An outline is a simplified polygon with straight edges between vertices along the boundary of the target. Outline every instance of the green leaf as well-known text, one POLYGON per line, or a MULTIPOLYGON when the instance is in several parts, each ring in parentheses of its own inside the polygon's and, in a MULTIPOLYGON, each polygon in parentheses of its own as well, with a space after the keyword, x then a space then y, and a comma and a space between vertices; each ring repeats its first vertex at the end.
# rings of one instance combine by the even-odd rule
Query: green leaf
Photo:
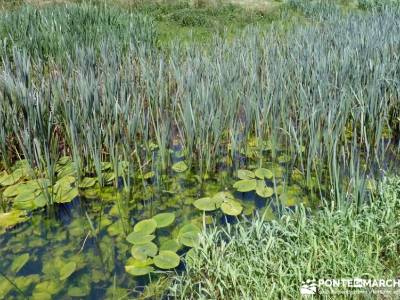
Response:
POLYGON ((140 260, 144 260, 148 258, 146 257, 154 257, 157 253, 158 249, 157 245, 151 242, 148 242, 148 243, 136 245, 132 246, 131 251, 132 256, 137 259, 140 260))
POLYGON ((257 183, 256 192, 260 197, 267 198, 272 196, 273 194, 274 193, 273 188, 269 187, 265 184, 264 180, 259 180, 257 183))
POLYGON ((188 168, 187 164, 183 161, 180 161, 172 165, 172 170, 173 170, 178 173, 185 172, 188 168))
POLYGON ((169 239, 161 243, 160 247, 160 251, 162 251, 169 250, 167 251, 177 252, 181 247, 181 246, 178 241, 173 239, 169 239))
POLYGON ((140 232, 133 232, 128 235, 126 239, 129 243, 136 245, 144 244, 152 241, 155 237, 154 235, 149 235, 139 231, 140 232))
POLYGON ((79 192, 77 188, 73 188, 69 187, 68 189, 65 187, 64 187, 57 190, 54 198, 54 202, 59 203, 68 203, 75 199, 75 198, 79 196, 79 192))
POLYGON ((197 245, 199 241, 199 235, 201 231, 198 227, 192 224, 187 224, 180 229, 178 235, 178 239, 180 244, 190 247, 193 247, 197 245))
POLYGON ((0 213, 0 228, 2 228, 6 229, 10 227, 12 227, 27 220, 26 214, 24 212, 17 210, 12 210, 12 211, 5 213, 0 213))
POLYGON ((84 177, 80 183, 79 183, 78 187, 82 189, 84 189, 92 187, 96 184, 97 180, 98 179, 94 178, 85 177, 85 179, 84 177))
POLYGON ((160 251, 159 255, 155 256, 153 260, 154 260, 154 264, 159 268, 164 269, 171 269, 175 268, 179 265, 180 261, 180 257, 174 252, 170 251, 160 251))
POLYGON ((22 177, 24 173, 25 172, 21 169, 18 169, 13 172, 14 173, 8 174, 6 174, 0 177, 0 185, 5 186, 9 186, 13 185, 19 181, 22 177))
POLYGON ((235 182, 235 184, 233 186, 237 191, 242 192, 247 192, 255 190, 257 185, 257 180, 253 179, 249 180, 242 180, 235 182))
POLYGON ((213 211, 219 208, 220 204, 220 202, 216 201, 216 199, 208 197, 203 197, 205 198, 201 198, 195 201, 193 204, 197 209, 204 211, 213 211))
POLYGON ((66 264, 60 269, 59 276, 60 274, 60 280, 62 281, 66 279, 74 273, 76 269, 76 263, 74 262, 70 262, 66 264))
POLYGON ((150 234, 154 232, 156 230, 157 226, 157 222, 153 219, 147 219, 139 222, 134 226, 134 232, 141 232, 144 234, 150 234))
POLYGON ((125 267, 125 271, 130 274, 134 276, 142 276, 150 273, 154 271, 154 268, 150 266, 144 266, 142 267, 138 266, 128 265, 126 266, 125 267))
POLYGON ((156 221, 157 225, 157 228, 164 228, 170 226, 175 220, 175 213, 162 213, 155 215, 152 219, 156 221))
POLYGON ((260 168, 256 170, 255 169, 255 174, 257 178, 262 179, 271 179, 273 176, 273 174, 271 170, 264 168, 260 168))
POLYGON ((234 200, 228 200, 221 205, 221 209, 224 214, 228 215, 235 216, 239 215, 242 211, 243 209, 242 205, 238 202, 234 200))
POLYGON ((254 179, 255 178, 255 174, 251 171, 249 170, 245 170, 241 169, 237 171, 237 176, 239 179, 246 180, 254 179))
POLYGON ((19 270, 23 268, 26 263, 28 262, 30 255, 27 253, 26 253, 19 256, 14 259, 11 265, 11 271, 14 273, 18 273, 19 270))

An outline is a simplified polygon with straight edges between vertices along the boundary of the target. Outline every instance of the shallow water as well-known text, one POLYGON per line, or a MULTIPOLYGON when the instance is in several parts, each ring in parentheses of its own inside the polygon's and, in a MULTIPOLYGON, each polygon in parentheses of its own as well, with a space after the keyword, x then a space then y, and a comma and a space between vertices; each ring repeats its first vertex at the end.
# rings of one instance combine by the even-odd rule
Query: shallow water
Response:
MULTIPOLYGON (((178 174, 160 184, 154 179, 146 181, 146 188, 138 185, 131 197, 123 193, 117 193, 114 188, 109 187, 100 192, 94 193, 84 191, 69 204, 56 204, 54 208, 33 211, 28 221, 20 224, 0 235, 0 267, 3 277, 0 284, 0 294, 2 299, 24 299, 29 296, 35 299, 68 299, 72 298, 99 299, 118 299, 125 296, 138 297, 147 286, 147 293, 151 294, 151 287, 157 287, 157 281, 169 273, 159 269, 148 275, 134 277, 126 272, 124 267, 131 255, 131 245, 125 239, 138 221, 149 218, 160 212, 173 212, 177 215, 175 222, 167 228, 156 229, 156 238, 153 242, 159 246, 164 240, 177 238, 178 231, 184 224, 193 223, 202 228, 204 222, 218 224, 237 221, 237 217, 224 215, 221 211, 207 212, 207 218, 203 219, 203 212, 193 207, 193 202, 200 197, 229 189, 234 193, 236 199, 240 201, 244 208, 241 218, 252 215, 255 211, 262 212, 267 208, 266 218, 273 218, 274 198, 264 199, 252 192, 248 193, 234 192, 231 187, 234 180, 227 172, 222 172, 218 178, 206 180, 201 185, 196 176, 189 174, 178 174), (60 270, 69 262, 76 262, 76 269, 67 279, 61 280, 60 270), (84 197, 85 193, 91 197, 84 197)), ((183 246, 177 253, 182 257, 191 248, 183 246)), ((181 272, 185 267, 182 259, 179 267, 169 272, 181 272)))

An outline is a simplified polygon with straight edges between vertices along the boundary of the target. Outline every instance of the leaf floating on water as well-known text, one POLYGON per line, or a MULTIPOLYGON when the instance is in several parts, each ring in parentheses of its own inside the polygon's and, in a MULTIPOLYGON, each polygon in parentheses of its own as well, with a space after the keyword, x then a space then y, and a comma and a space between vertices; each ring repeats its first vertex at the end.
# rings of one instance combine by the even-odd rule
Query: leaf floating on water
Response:
POLYGON ((201 198, 195 201, 193 204, 197 209, 204 211, 213 211, 219 208, 219 202, 218 202, 213 198, 207 197, 203 197, 205 198, 201 198))
POLYGON ((247 180, 254 179, 255 177, 255 175, 253 171, 241 169, 237 171, 237 177, 242 180, 247 180))
POLYGON ((183 161, 180 161, 172 165, 172 170, 173 170, 178 173, 185 172, 188 168, 187 164, 183 161))
POLYGON ((154 259, 154 263, 158 268, 165 269, 171 269, 175 268, 179 265, 180 261, 180 257, 174 252, 170 251, 160 251, 159 255, 157 255, 154 259))
POLYGON ((157 226, 157 222, 153 219, 147 219, 139 222, 134 226, 134 232, 140 232, 143 234, 150 234, 154 232, 156 230, 157 226))
POLYGON ((84 297, 88 295, 89 295, 90 291, 90 286, 73 286, 69 287, 67 292, 68 296, 73 297, 84 297))
POLYGON ((28 219, 25 213, 21 211, 17 210, 12 210, 12 211, 5 213, 0 213, 0 228, 2 228, 7 229, 7 228, 15 226, 15 225, 25 221, 28 219))
POLYGON ((8 174, 6 173, 1 176, 0 179, 0 185, 5 186, 9 186, 13 185, 19 181, 22 177, 24 173, 24 172, 22 169, 18 169, 13 172, 14 173, 8 174))
POLYGON ((149 266, 153 264, 153 260, 152 258, 148 258, 144 260, 139 260, 135 258, 132 257, 128 259, 127 264, 127 265, 132 266, 140 267, 149 266))
POLYGON ((136 245, 132 246, 131 253, 133 257, 139 260, 144 260, 148 258, 146 257, 154 257, 157 253, 158 249, 157 245, 151 242, 148 242, 148 243, 136 245))
POLYGON ((18 273, 19 269, 20 271, 28 261, 30 256, 28 253, 26 253, 19 256, 14 259, 11 265, 11 271, 14 273, 18 273))
POLYGON ((129 266, 125 266, 125 271, 130 274, 134 276, 142 276, 150 273, 154 271, 154 268, 150 266, 141 266, 143 267, 138 266, 128 265, 129 266))
POLYGON ((72 201, 77 197, 79 196, 79 192, 77 188, 71 188, 71 187, 67 190, 66 188, 58 189, 54 198, 54 202, 59 203, 68 203, 72 201))
POLYGON ((212 197, 216 203, 218 207, 219 208, 223 202, 227 201, 228 200, 233 200, 234 198, 234 197, 230 192, 222 191, 224 192, 219 192, 217 193, 212 197))
POLYGON ((234 216, 240 215, 243 209, 242 205, 238 202, 234 200, 230 200, 225 202, 221 205, 221 209, 224 214, 234 216))
POLYGON ((60 280, 64 280, 66 279, 74 273, 76 269, 76 263, 74 262, 70 262, 66 264, 60 269, 60 280))
POLYGON ((273 189, 273 188, 267 186, 263 180, 259 180, 257 183, 256 192, 260 197, 267 198, 272 196, 274 192, 273 189))
POLYGON ((13 204, 13 208, 20 210, 31 210, 35 209, 34 199, 35 197, 34 193, 30 192, 26 192, 19 194, 14 200, 13 204))
POLYGON ((126 239, 129 243, 136 245, 144 244, 152 241, 155 237, 154 235, 149 235, 139 231, 140 232, 133 232, 128 235, 126 239))
POLYGON ((271 179, 273 176, 273 174, 271 170, 264 168, 260 168, 256 170, 255 169, 255 174, 257 178, 262 179, 271 179))
POLYGON ((181 247, 181 246, 178 241, 173 239, 169 239, 161 243, 160 247, 160 251, 162 251, 169 250, 167 251, 177 252, 181 247))
POLYGON ((290 156, 286 154, 283 154, 278 157, 278 162, 281 163, 288 163, 291 159, 291 157, 290 156))
POLYGON ((253 179, 249 180, 240 180, 234 183, 233 187, 238 191, 241 192, 249 192, 255 190, 257 185, 257 180, 253 179))
POLYGON ((179 243, 188 247, 193 247, 197 245, 199 241, 199 235, 201 231, 198 227, 192 224, 188 224, 183 226, 180 230, 178 234, 178 237, 179 243))
POLYGON ((35 196, 34 202, 35 206, 39 208, 42 207, 46 206, 47 202, 47 200, 44 194, 42 193, 37 196, 35 196))
POLYGON ((82 189, 84 189, 92 187, 96 184, 97 180, 98 179, 94 178, 85 177, 85 179, 84 177, 80 183, 79 183, 78 187, 82 189))
POLYGON ((156 221, 157 225, 157 228, 164 228, 170 226, 175 220, 175 213, 162 213, 155 215, 152 219, 156 221))
POLYGON ((155 176, 155 172, 151 171, 149 172, 148 172, 143 175, 143 179, 145 179, 145 180, 153 178, 155 176))

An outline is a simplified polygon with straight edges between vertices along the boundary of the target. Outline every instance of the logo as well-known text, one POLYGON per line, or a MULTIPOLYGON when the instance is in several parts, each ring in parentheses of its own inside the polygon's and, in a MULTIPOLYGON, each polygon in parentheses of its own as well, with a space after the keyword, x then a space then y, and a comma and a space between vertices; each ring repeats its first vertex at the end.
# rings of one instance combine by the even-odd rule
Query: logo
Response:
POLYGON ((312 295, 316 294, 317 290, 317 284, 315 280, 307 280, 306 282, 302 282, 302 284, 300 288, 300 294, 303 295, 312 295))
POLYGON ((372 279, 353 278, 349 279, 329 279, 309 280, 303 281, 300 287, 300 295, 333 294, 362 294, 364 293, 400 295, 400 278, 396 279, 372 279))

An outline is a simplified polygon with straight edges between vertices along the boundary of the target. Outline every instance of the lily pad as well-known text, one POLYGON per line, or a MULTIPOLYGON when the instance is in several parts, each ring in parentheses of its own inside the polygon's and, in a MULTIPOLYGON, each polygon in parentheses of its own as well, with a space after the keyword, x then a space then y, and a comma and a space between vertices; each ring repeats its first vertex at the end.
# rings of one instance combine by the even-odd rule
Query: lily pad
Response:
POLYGON ((131 266, 142 267, 149 266, 153 264, 153 260, 152 258, 148 258, 143 260, 139 260, 133 257, 130 257, 127 262, 127 266, 131 266))
POLYGON ((35 197, 34 193, 30 192, 25 192, 20 194, 14 199, 13 206, 15 209, 24 210, 31 210, 35 209, 34 199, 35 197))
POLYGON ((154 235, 144 234, 144 233, 140 231, 138 232, 133 232, 128 235, 126 239, 129 243, 136 245, 145 244, 151 242, 155 237, 154 235))
POLYGON ((155 256, 154 259, 154 263, 158 268, 165 269, 171 269, 175 268, 179 265, 180 261, 180 257, 174 252, 170 251, 160 251, 159 255, 155 256))
POLYGON ((28 253, 26 253, 19 256, 14 259, 11 265, 11 271, 14 273, 18 273, 19 269, 20 271, 28 261, 30 256, 28 253))
POLYGON ((76 263, 74 262, 70 262, 66 264, 60 269, 59 276, 60 274, 60 280, 62 281, 66 279, 74 273, 76 269, 76 263))
POLYGON ((125 271, 130 274, 134 276, 141 276, 146 275, 154 271, 154 268, 150 266, 144 266, 140 267, 140 266, 127 265, 126 267, 125 265, 125 271))
POLYGON ((153 219, 147 219, 139 222, 134 226, 134 232, 140 232, 143 234, 150 234, 154 232, 156 230, 157 226, 157 222, 153 219))
POLYGON ((153 178, 155 176, 155 172, 153 171, 149 171, 151 172, 148 172, 143 175, 143 179, 145 179, 145 180, 153 178))
POLYGON ((10 186, 8 186, 3 192, 3 197, 10 198, 14 197, 21 193, 26 192, 33 192, 35 191, 28 188, 25 184, 21 183, 10 186))
POLYGON ((23 175, 23 171, 22 169, 18 169, 13 172, 14 173, 8 174, 6 174, 0 177, 0 185, 5 186, 9 186, 13 185, 19 181, 22 177, 23 175))
POLYGON ((152 219, 156 221, 157 225, 157 228, 164 228, 170 226, 175 220, 175 213, 162 213, 155 215, 152 219))
POLYGON ((42 193, 37 196, 35 196, 34 201, 35 206, 39 208, 42 207, 46 206, 47 202, 47 199, 43 193, 42 193))
POLYGON ((84 178, 83 178, 81 182, 80 182, 78 186, 80 187, 78 188, 84 189, 92 187, 96 184, 97 180, 96 178, 92 178, 86 177, 84 178))
POLYGON ((12 211, 5 213, 0 213, 0 228, 4 228, 5 229, 14 226, 27 220, 26 214, 24 212, 17 210, 12 210, 12 211))
POLYGON ((273 176, 273 174, 271 170, 264 168, 260 168, 256 170, 255 169, 255 174, 257 178, 262 179, 271 179, 273 176))
POLYGON ((179 230, 178 237, 179 243, 188 247, 193 247, 197 245, 199 240, 199 235, 201 231, 198 227, 192 224, 188 224, 184 226, 179 230))
POLYGON ((257 183, 256 192, 260 197, 267 198, 272 196, 274 192, 273 189, 273 188, 267 186, 263 180, 259 180, 257 183))
POLYGON ((242 205, 238 202, 234 200, 230 200, 225 202, 221 205, 221 209, 224 214, 234 216, 240 215, 243 209, 242 205))
POLYGON ((257 180, 253 179, 249 180, 240 180, 234 183, 233 187, 238 191, 241 192, 247 192, 255 190, 257 185, 257 180))
POLYGON ((173 170, 178 173, 185 172, 188 168, 187 164, 183 161, 180 161, 172 165, 172 170, 173 170))
POLYGON ((291 159, 291 157, 290 156, 286 154, 283 154, 278 157, 278 162, 281 163, 288 163, 291 159))
POLYGON ((167 251, 177 252, 181 247, 181 246, 178 241, 173 239, 169 239, 161 243, 160 247, 160 251, 162 251, 169 250, 167 251))
POLYGON ((230 192, 224 191, 223 192, 219 192, 215 194, 212 198, 214 199, 216 203, 218 208, 220 207, 223 202, 234 199, 234 197, 230 192))
POLYGON ((68 296, 73 297, 79 297, 81 298, 86 296, 89 295, 90 291, 90 286, 86 286, 82 285, 83 286, 71 286, 69 287, 67 292, 68 296))
POLYGON ((146 257, 154 257, 157 253, 158 249, 157 245, 151 242, 143 244, 141 244, 132 246, 131 253, 133 257, 139 260, 144 260, 148 258, 146 257))
POLYGON ((197 209, 204 211, 213 211, 219 208, 220 204, 220 203, 213 198, 208 197, 204 197, 195 201, 193 204, 197 209))
POLYGON ((237 171, 237 176, 239 179, 246 180, 254 179, 256 175, 255 174, 255 173, 249 170, 245 170, 241 169, 237 171))
POLYGON ((79 192, 77 188, 68 187, 70 188, 68 189, 63 187, 63 188, 57 190, 54 198, 54 202, 59 203, 68 203, 75 199, 75 198, 79 196, 79 192))

